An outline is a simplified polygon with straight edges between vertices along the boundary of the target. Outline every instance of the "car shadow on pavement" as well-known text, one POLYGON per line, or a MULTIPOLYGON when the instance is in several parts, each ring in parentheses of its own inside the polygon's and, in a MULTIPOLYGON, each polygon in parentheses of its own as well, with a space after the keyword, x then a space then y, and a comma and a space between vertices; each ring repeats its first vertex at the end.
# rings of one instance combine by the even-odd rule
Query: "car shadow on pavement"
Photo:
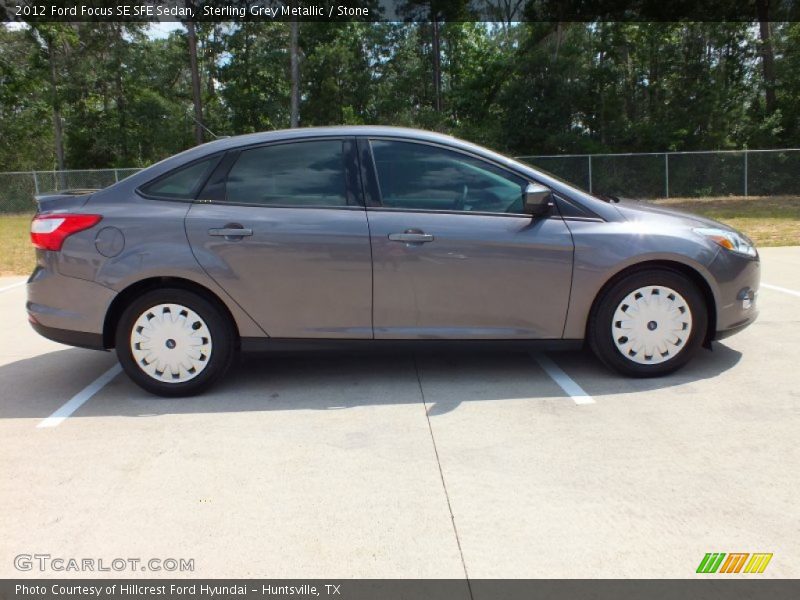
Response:
POLYGON ((588 394, 598 396, 649 392, 670 387, 682 386, 717 377, 736 366, 742 358, 742 353, 718 342, 713 342, 712 350, 700 349, 688 364, 668 376, 652 378, 632 378, 621 376, 609 370, 593 356, 587 356, 589 352, 567 353, 553 356, 564 371, 575 378, 588 394))
MULTIPOLYGON (((244 356, 221 383, 202 396, 173 399, 152 396, 134 385, 124 373, 117 376, 76 412, 72 417, 111 416, 146 417, 173 414, 287 410, 333 410, 367 406, 421 403, 424 398, 429 416, 436 416, 453 411, 464 402, 523 399, 565 399, 565 394, 528 353, 472 353, 448 352, 380 354, 309 353, 290 355, 256 354, 244 356)), ((0 418, 45 418, 114 364, 114 353, 101 353, 73 348, 48 353, 0 366, 0 418)), ((550 357, 592 397, 633 394, 678 386, 685 386, 716 377, 733 368, 740 360, 742 353, 715 342, 713 352, 703 350, 683 369, 669 376, 650 379, 630 379, 607 370, 587 351, 549 353, 550 357)))

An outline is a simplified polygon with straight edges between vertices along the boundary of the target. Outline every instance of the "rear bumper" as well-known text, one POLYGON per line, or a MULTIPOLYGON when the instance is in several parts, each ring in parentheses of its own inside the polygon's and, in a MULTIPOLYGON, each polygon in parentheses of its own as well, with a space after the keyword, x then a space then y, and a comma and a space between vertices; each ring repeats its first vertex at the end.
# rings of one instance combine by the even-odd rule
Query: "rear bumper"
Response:
POLYGON ((53 269, 38 266, 27 282, 27 300, 26 307, 31 324, 35 330, 45 337, 61 343, 90 348, 103 348, 103 335, 105 319, 109 307, 116 294, 113 290, 90 281, 60 275, 53 269))
POLYGON ((53 341, 64 344, 77 347, 99 350, 104 350, 103 338, 102 334, 74 331, 48 327, 34 321, 30 320, 30 324, 35 331, 44 337, 53 341))

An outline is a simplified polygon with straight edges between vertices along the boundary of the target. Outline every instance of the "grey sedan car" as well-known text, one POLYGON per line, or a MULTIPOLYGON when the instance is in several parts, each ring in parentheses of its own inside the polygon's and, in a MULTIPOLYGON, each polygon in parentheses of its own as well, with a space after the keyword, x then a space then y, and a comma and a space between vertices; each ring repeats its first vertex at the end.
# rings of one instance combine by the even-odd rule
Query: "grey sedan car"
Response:
POLYGON ((240 350, 297 350, 307 348, 439 347, 450 342, 481 347, 572 348, 587 344, 605 364, 628 376, 660 376, 683 366, 700 347, 738 331, 755 320, 760 260, 750 239, 720 223, 635 202, 605 201, 532 167, 456 138, 417 130, 383 127, 332 127, 268 132, 218 140, 175 155, 101 191, 40 196, 31 231, 38 263, 29 280, 27 309, 32 326, 44 336, 69 345, 115 350, 127 374, 144 389, 167 397, 199 393, 223 376, 240 350))

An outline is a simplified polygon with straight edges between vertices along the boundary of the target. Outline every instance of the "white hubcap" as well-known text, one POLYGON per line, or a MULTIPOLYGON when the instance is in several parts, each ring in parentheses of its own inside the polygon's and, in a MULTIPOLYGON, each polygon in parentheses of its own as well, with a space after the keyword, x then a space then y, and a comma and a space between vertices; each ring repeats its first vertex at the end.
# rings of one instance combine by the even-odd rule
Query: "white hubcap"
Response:
POLYGON ((611 325, 614 344, 626 359, 641 364, 658 364, 669 360, 678 354, 684 347, 692 332, 692 315, 687 301, 676 291, 664 286, 646 286, 633 291, 622 300, 615 311, 611 325))
POLYGON ((207 365, 212 351, 212 343, 210 331, 201 317, 189 308, 176 304, 159 304, 143 312, 135 322, 131 332, 130 344, 133 356, 140 368, 152 378, 162 382, 179 383, 188 381, 199 375, 207 365))

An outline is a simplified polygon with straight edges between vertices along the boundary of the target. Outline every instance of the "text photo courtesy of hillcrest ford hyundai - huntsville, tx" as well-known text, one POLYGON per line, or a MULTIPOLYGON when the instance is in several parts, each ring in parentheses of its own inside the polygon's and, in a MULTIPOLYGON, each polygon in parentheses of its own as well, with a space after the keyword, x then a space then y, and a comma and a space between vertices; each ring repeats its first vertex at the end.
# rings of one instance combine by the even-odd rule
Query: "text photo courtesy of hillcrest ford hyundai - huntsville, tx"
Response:
POLYGON ((748 6, 720 0, 716 20, 704 8, 602 7, 551 3, 230 2, 4 2, 0 35, 0 465, 0 598, 554 598, 795 598, 800 567, 797 337, 800 333, 800 79, 800 32, 793 2, 748 6))

